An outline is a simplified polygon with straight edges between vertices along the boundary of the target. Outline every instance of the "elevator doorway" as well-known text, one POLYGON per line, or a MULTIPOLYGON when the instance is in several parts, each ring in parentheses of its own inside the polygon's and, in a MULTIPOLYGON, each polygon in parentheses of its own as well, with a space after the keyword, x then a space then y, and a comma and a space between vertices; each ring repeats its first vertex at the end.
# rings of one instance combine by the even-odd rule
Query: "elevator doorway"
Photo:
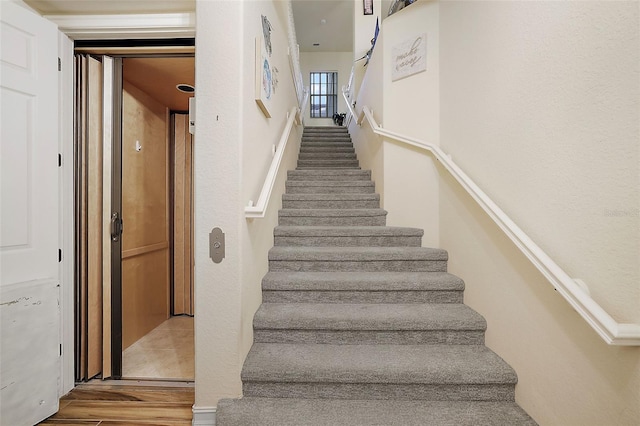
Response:
POLYGON ((87 76, 86 86, 96 88, 86 93, 101 94, 100 102, 83 95, 81 83, 76 109, 84 112, 79 119, 77 163, 80 167, 78 203, 79 209, 78 255, 84 274, 79 274, 76 379, 85 381, 94 377, 173 380, 193 380, 194 348, 193 340, 192 215, 191 151, 193 139, 188 130, 188 103, 193 94, 183 89, 194 85, 194 55, 140 55, 106 56, 83 54, 78 57, 93 65, 93 81, 87 76), (113 60, 113 74, 99 69, 113 60), (95 82, 100 75, 103 79, 102 86, 95 82), (97 136, 83 140, 85 133, 97 136))

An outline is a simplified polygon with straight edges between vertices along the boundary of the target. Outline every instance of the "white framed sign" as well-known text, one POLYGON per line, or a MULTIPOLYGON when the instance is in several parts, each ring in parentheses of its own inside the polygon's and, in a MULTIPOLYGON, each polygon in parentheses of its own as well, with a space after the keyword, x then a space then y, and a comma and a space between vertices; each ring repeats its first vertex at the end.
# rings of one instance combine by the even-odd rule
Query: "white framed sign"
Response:
POLYGON ((422 33, 392 47, 392 82, 426 70, 427 40, 426 33, 422 33))

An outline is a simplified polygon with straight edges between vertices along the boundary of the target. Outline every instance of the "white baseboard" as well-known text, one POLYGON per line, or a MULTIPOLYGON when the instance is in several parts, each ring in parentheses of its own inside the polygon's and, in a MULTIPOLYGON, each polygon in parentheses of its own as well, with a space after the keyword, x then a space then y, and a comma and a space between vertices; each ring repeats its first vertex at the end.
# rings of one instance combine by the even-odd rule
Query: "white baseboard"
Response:
POLYGON ((216 411, 216 407, 197 407, 194 405, 192 409, 193 415, 192 426, 215 426, 216 411))

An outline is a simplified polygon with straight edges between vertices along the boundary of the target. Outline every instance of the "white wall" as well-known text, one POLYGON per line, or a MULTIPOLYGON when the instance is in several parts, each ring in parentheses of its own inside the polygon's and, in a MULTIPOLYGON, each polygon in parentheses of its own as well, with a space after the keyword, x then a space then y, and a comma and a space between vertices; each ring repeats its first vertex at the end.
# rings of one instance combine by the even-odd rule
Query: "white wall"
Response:
MULTIPOLYGON (((385 129, 414 137, 438 145, 440 136, 439 129, 439 8, 439 2, 424 1, 416 3, 385 19, 383 23, 384 43, 382 47, 384 54, 383 67, 384 117, 382 124, 385 129), (414 40, 422 34, 426 34, 427 52, 427 70, 395 81, 392 80, 393 47, 405 42, 414 40)), ((435 166, 430 156, 426 153, 391 140, 384 140, 384 207, 388 212, 387 221, 389 225, 417 227, 424 229, 423 245, 432 247, 439 245, 439 236, 438 177, 435 166)))
MULTIPOLYGON (((381 205, 384 205, 384 165, 383 160, 384 156, 382 139, 377 136, 366 123, 359 126, 357 123, 358 117, 352 117, 349 126, 349 131, 362 169, 372 171, 372 178, 376 186, 376 192, 380 194, 381 205)), ((381 33, 371 59, 367 67, 361 84, 360 91, 355 93, 357 100, 356 111, 359 115, 363 105, 369 106, 377 117, 384 117, 383 84, 383 62, 382 47, 384 43, 384 33, 381 33)))
MULTIPOLYGON (((370 63, 367 67, 357 99, 356 109, 359 114, 364 106, 369 106, 379 124, 385 129, 438 144, 440 136, 439 125, 439 22, 439 4, 435 2, 419 2, 385 19, 370 63), (392 51, 395 46, 426 33, 427 53, 427 70, 392 82, 392 51)), ((423 246, 439 246, 439 188, 437 171, 431 157, 426 153, 391 140, 378 137, 370 131, 369 125, 365 121, 361 128, 351 124, 350 129, 362 167, 372 169, 372 176, 376 182, 376 189, 381 195, 382 206, 388 211, 387 224, 391 226, 406 226, 424 229, 423 246)))
POLYGON ((294 129, 283 162, 283 169, 275 185, 272 199, 264 219, 246 220, 243 211, 249 200, 256 201, 272 158, 272 146, 278 142, 286 120, 286 112, 297 103, 287 58, 286 19, 286 6, 284 2, 264 0, 239 2, 231 1, 197 2, 196 83, 198 90, 196 113, 196 143, 194 148, 195 222, 195 257, 196 391, 195 412, 210 412, 220 398, 241 396, 240 370, 252 342, 252 318, 261 300, 260 280, 267 270, 267 251, 273 244, 272 237, 284 184, 286 169, 294 167, 300 129, 294 129), (255 54, 254 39, 262 32, 261 19, 263 13, 272 23, 273 64, 279 69, 279 84, 273 96, 271 108, 272 118, 266 119, 255 102, 254 79, 255 54), (209 258, 208 235, 213 227, 220 227, 225 234, 226 258, 216 265, 209 258))
POLYGON ((364 56, 371 47, 371 41, 375 34, 376 20, 382 21, 381 16, 381 1, 373 1, 373 15, 363 15, 363 2, 360 0, 353 0, 354 12, 353 39, 353 61, 359 60, 356 64, 355 69, 353 85, 355 88, 355 93, 358 93, 366 70, 365 64, 366 60, 360 60, 364 56))
MULTIPOLYGON (((379 68, 368 69, 358 100, 358 110, 367 102, 382 104, 373 112, 384 128, 438 143, 521 227, 571 275, 586 281, 594 298, 619 321, 640 321, 640 169, 639 165, 640 57, 640 20, 637 2, 419 2, 384 20, 381 39, 386 53, 394 36, 410 35, 411 25, 397 25, 431 9, 431 15, 419 19, 430 38, 427 73, 408 84, 389 84, 385 74, 382 94, 372 92, 379 68), (401 101, 415 106, 412 110, 399 110, 401 101), (410 101, 412 92, 419 93, 422 103, 410 101), (434 74, 432 68, 434 56, 440 57, 434 74), (402 111, 409 120, 401 121, 402 111)), ((401 196, 403 177, 423 174, 439 176, 437 188, 428 188, 438 193, 436 220, 439 245, 450 252, 449 270, 466 280, 465 302, 488 319, 487 344, 514 367, 520 379, 515 391, 517 402, 542 425, 633 425, 640 416, 640 349, 608 346, 564 300, 452 178, 439 166, 427 165, 427 157, 417 152, 403 159, 408 150, 379 138, 367 144, 364 129, 351 125, 358 153, 383 179, 382 191, 391 224, 400 223, 400 217, 424 202, 401 196)))
MULTIPOLYGON (((640 49, 638 2, 444 2, 440 4, 441 146, 553 259, 573 277, 584 279, 595 299, 619 321, 640 321, 639 115, 640 107, 639 53, 640 49)), ((450 254, 450 270, 466 280, 465 302, 485 316, 488 322, 487 344, 516 368, 519 378, 515 399, 541 424, 573 425, 636 424, 640 416, 640 349, 608 347, 585 323, 455 184, 445 178, 441 185, 441 241, 450 254)))
MULTIPOLYGON (((293 107, 298 105, 289 62, 287 28, 288 16, 286 2, 278 0, 272 1, 258 0, 245 2, 244 21, 244 30, 245 66, 241 69, 251 69, 254 63, 253 56, 255 40, 262 33, 261 18, 262 14, 269 19, 272 29, 271 35, 272 49, 271 66, 278 69, 278 85, 272 96, 270 107, 272 118, 267 118, 258 107, 253 97, 249 95, 254 87, 255 79, 253 73, 248 72, 244 73, 244 88, 242 126, 244 130, 242 156, 243 206, 247 205, 249 200, 257 201, 272 160, 272 148, 277 145, 286 123, 288 111, 293 107)), ((275 185, 266 218, 249 220, 241 218, 241 226, 243 239, 242 252, 241 287, 242 294, 241 361, 243 361, 253 342, 253 315, 261 303, 261 281, 268 269, 268 251, 273 245, 273 230, 277 223, 277 215, 282 203, 281 197, 285 186, 286 171, 296 167, 301 128, 294 126, 287 148, 287 155, 282 159, 280 177, 275 185)))
MULTIPOLYGON (((305 87, 310 87, 310 73, 316 71, 327 71, 331 72, 334 71, 338 72, 338 113, 347 112, 346 104, 342 95, 342 86, 348 84, 350 74, 353 63, 353 52, 300 52, 300 62, 302 75, 305 87)), ((333 118, 319 119, 310 117, 311 105, 307 105, 305 109, 305 124, 311 126, 334 126, 333 118)))

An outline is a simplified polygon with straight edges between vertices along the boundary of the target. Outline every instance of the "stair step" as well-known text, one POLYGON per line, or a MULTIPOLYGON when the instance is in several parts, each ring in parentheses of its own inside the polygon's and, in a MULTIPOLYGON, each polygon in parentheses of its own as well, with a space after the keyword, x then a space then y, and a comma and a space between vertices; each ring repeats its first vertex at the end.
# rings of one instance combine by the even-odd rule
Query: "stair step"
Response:
POLYGON ((349 141, 335 141, 326 140, 322 141, 305 141, 301 142, 300 149, 319 148, 327 148, 331 149, 344 148, 354 148, 353 143, 349 141))
POLYGON ((463 304, 320 304, 298 303, 263 303, 256 313, 253 322, 255 342, 268 343, 364 344, 463 344, 480 345, 484 344, 484 333, 486 329, 486 322, 482 316, 463 304))
POLYGON ((323 170, 330 169, 337 170, 342 169, 351 170, 360 169, 360 167, 348 166, 299 166, 294 170, 323 170))
POLYGON ((274 229, 274 246, 363 246, 420 247, 424 231, 416 228, 409 228, 378 226, 367 227, 363 226, 342 226, 338 227, 318 226, 279 226, 274 229))
POLYGON ((248 354, 242 370, 243 394, 249 397, 365 399, 437 400, 514 401, 514 394, 517 377, 512 368, 484 345, 351 345, 254 343, 248 354))
POLYGON ((327 170, 290 170, 287 174, 287 179, 290 181, 296 180, 305 181, 315 181, 324 180, 337 181, 366 180, 371 180, 371 170, 353 170, 349 169, 333 170, 325 169, 327 170))
POLYGON ((283 194, 283 209, 378 209, 380 205, 380 198, 379 194, 283 194))
POLYGON ((326 133, 303 133, 302 141, 328 140, 335 141, 351 141, 351 138, 349 134, 335 133, 330 133, 332 134, 326 133))
POLYGON ((371 209, 281 209, 279 212, 279 225, 286 226, 385 226, 387 211, 377 208, 371 209))
POLYGON ((305 126, 304 129, 305 132, 315 132, 313 131, 320 132, 342 132, 347 133, 348 131, 349 130, 345 127, 339 126, 305 126))
POLYGON ((302 168, 305 167, 358 167, 359 163, 358 160, 350 159, 333 159, 331 160, 298 160, 297 166, 302 168))
POLYGON ((421 272, 446 272, 447 264, 447 252, 441 249, 418 247, 279 247, 272 248, 269 252, 269 270, 274 272, 283 271, 306 271, 310 272, 329 271, 383 271, 400 272, 404 271, 421 272))
POLYGON ((494 401, 427 401, 375 400, 306 399, 292 398, 266 398, 247 397, 240 399, 223 399, 218 402, 216 413, 216 426, 261 426, 267 424, 283 426, 337 426, 341 425, 362 426, 380 425, 391 426, 422 426, 426 425, 467 426, 537 426, 536 422, 521 408, 514 402, 494 401))
POLYGON ((299 303, 462 303, 463 299, 464 282, 459 278, 445 272, 280 272, 268 272, 262 280, 263 302, 268 303, 288 302, 299 303))
POLYGON ((302 152, 298 155, 300 160, 325 160, 340 159, 338 160, 346 159, 351 160, 356 159, 356 153, 340 152, 311 152, 313 153, 306 152, 302 152))
POLYGON ((314 146, 304 145, 306 146, 301 146, 300 150, 300 154, 307 153, 312 153, 333 152, 339 152, 354 153, 356 149, 352 146, 337 147, 325 146, 314 146))
POLYGON ((338 193, 342 194, 357 193, 375 193, 375 184, 371 180, 365 181, 327 181, 323 180, 313 181, 308 181, 292 180, 285 183, 287 194, 306 194, 310 193, 327 194, 331 194, 338 193))

